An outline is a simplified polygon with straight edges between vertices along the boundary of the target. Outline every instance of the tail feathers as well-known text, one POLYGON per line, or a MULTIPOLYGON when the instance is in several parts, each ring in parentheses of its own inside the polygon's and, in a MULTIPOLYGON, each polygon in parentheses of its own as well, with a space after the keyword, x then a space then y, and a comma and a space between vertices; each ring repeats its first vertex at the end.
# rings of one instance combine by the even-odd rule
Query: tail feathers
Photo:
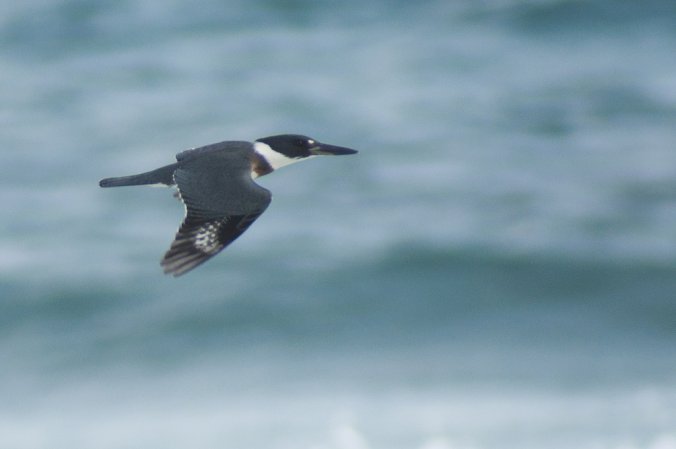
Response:
POLYGON ((111 187, 128 186, 149 184, 149 182, 145 182, 142 176, 138 175, 131 175, 133 176, 116 177, 112 178, 108 178, 102 179, 99 183, 99 187, 111 187))
POLYGON ((173 174, 178 164, 172 164, 145 173, 134 175, 119 177, 108 178, 102 179, 99 183, 100 187, 111 187, 128 186, 141 185, 164 184, 169 186, 174 184, 173 174))

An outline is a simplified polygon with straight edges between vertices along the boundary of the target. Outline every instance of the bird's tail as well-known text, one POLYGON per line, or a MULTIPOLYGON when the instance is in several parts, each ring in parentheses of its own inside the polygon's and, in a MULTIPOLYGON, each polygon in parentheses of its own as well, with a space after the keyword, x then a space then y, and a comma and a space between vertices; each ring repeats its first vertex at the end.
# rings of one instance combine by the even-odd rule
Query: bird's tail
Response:
POLYGON ((108 178, 102 179, 99 183, 100 187, 110 187, 129 186, 140 185, 163 184, 170 186, 174 184, 173 175, 178 165, 175 163, 145 173, 134 175, 119 177, 108 178))

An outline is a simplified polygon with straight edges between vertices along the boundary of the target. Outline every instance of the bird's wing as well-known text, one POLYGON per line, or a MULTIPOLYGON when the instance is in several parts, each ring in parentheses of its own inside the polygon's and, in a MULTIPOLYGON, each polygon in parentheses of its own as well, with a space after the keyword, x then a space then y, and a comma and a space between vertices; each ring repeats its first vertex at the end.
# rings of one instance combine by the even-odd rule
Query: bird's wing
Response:
POLYGON ((191 270, 217 254, 238 237, 265 211, 271 200, 271 193, 251 180, 251 165, 249 153, 243 147, 242 151, 213 152, 191 160, 180 166, 175 172, 174 177, 180 197, 186 208, 186 215, 169 250, 165 254, 161 263, 166 273, 178 276, 191 270))
POLYGON ((170 248, 165 254, 161 263, 165 273, 180 276, 200 265, 218 253, 238 237, 256 220, 260 214, 252 214, 248 215, 232 215, 210 220, 194 219, 188 215, 182 224, 170 248))

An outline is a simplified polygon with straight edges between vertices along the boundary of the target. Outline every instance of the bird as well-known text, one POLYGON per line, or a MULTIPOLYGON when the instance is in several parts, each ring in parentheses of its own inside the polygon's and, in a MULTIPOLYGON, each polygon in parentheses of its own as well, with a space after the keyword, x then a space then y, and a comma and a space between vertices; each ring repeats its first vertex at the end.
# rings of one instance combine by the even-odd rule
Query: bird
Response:
POLYGON ((245 232, 270 204, 272 196, 271 192, 253 181, 284 166, 321 155, 346 155, 358 153, 354 149, 322 143, 312 138, 298 134, 282 134, 257 139, 253 141, 225 141, 183 151, 176 154, 176 162, 150 171, 134 175, 101 179, 99 186, 103 188, 125 186, 149 185, 175 187, 177 196, 185 206, 185 215, 173 241, 160 262, 164 273, 178 277, 194 269, 219 253, 245 232))

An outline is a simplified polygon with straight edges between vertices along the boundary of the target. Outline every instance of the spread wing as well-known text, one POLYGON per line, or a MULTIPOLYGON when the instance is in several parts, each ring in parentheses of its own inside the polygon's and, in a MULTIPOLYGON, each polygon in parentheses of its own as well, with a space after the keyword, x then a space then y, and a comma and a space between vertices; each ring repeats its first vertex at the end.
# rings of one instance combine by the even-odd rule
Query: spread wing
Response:
POLYGON ((169 250, 165 254, 161 263, 165 273, 179 276, 193 269, 218 253, 236 239, 265 211, 271 200, 270 192, 256 184, 251 178, 251 162, 248 147, 244 146, 240 148, 228 148, 228 151, 210 153, 181 164, 174 174, 180 198, 186 207, 186 215, 169 250))
POLYGON ((209 220, 186 216, 170 248, 165 254, 161 263, 165 273, 179 276, 191 270, 217 254, 238 237, 257 219, 260 214, 252 214, 248 215, 231 215, 209 220))

